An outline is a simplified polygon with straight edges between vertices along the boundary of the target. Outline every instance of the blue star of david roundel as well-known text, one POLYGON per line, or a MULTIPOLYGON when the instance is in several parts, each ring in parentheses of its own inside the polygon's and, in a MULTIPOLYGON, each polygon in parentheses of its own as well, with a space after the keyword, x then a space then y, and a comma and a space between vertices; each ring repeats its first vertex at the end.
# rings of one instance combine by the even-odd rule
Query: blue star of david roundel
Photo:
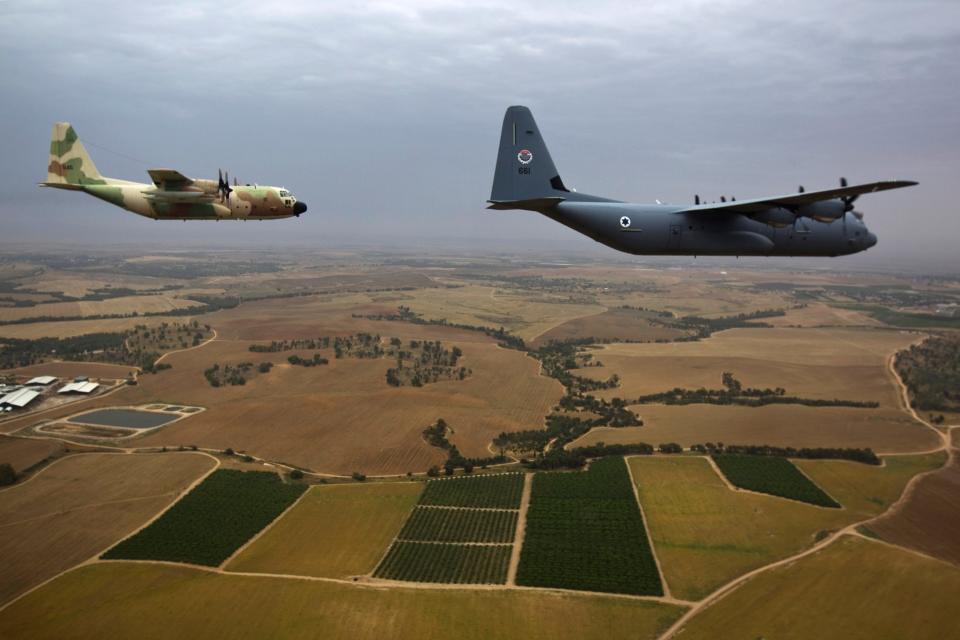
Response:
POLYGON ((630 218, 626 216, 622 216, 620 219, 620 224, 622 228, 629 228, 631 224, 631 222, 630 218))

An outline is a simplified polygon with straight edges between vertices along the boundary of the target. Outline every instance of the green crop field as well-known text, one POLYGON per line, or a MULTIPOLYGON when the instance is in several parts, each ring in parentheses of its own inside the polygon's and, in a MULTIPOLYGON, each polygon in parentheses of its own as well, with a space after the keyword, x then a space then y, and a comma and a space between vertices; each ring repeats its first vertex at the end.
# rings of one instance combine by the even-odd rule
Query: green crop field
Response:
POLYGON ((121 542, 103 554, 103 559, 142 559, 172 561, 217 566, 272 521, 300 496, 306 486, 284 484, 277 474, 268 472, 244 472, 236 470, 218 469, 153 523, 135 535, 121 542))
POLYGON ((523 585, 647 595, 662 595, 662 584, 623 458, 607 458, 594 461, 587 472, 541 472, 534 476, 524 542, 516 582, 523 585))
POLYGON ((819 506, 835 508, 842 506, 838 503, 800 471, 786 458, 766 456, 732 455, 714 455, 713 460, 731 483, 741 488, 800 501, 819 506))
POLYGON ((451 506, 481 508, 519 509, 525 476, 520 473, 486 475, 429 481, 419 503, 424 505, 451 506))
POLYGON ((375 577, 398 580, 424 582, 468 584, 505 584, 513 545, 477 545, 410 542, 397 540, 393 545, 388 554, 375 573, 375 577))
POLYGON ((502 510, 483 510, 424 507, 417 507, 398 536, 400 540, 445 542, 506 543, 512 543, 515 535, 518 512, 502 510))

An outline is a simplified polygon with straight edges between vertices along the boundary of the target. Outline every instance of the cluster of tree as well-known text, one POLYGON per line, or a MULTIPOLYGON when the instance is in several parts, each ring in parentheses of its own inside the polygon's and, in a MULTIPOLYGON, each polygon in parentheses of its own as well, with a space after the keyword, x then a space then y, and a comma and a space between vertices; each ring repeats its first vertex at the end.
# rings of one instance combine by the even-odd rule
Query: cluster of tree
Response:
POLYGON ((0 486, 5 486, 15 484, 18 477, 12 465, 8 463, 0 463, 0 486))
POLYGON ((702 444, 695 444, 690 447, 691 451, 713 455, 730 454, 795 458, 810 459, 839 459, 853 461, 873 465, 880 465, 882 460, 869 448, 808 448, 778 447, 767 445, 725 445, 721 442, 716 443, 709 442, 702 444))
POLYGON ((688 341, 696 341, 708 337, 715 332, 735 328, 745 328, 770 327, 770 323, 756 322, 765 318, 785 316, 786 311, 782 309, 769 309, 715 318, 706 318, 698 316, 686 316, 678 318, 661 315, 660 317, 648 319, 651 323, 691 331, 690 335, 674 339, 679 342, 688 341))
MULTIPOLYGON (((448 458, 444 465, 445 475, 452 475, 457 468, 461 468, 467 473, 471 473, 475 467, 479 466, 484 468, 491 464, 499 464, 509 461, 504 455, 482 458, 465 458, 454 444, 449 441, 448 436, 453 431, 442 417, 433 424, 424 429, 422 434, 425 440, 432 446, 440 448, 447 452, 448 458)), ((439 468, 435 466, 428 470, 428 476, 434 477, 439 475, 439 468)))
POLYGON ((898 373, 910 392, 912 407, 924 411, 960 411, 960 337, 950 334, 934 336, 919 344, 899 353, 896 358, 895 366, 898 373))
POLYGON ((297 355, 292 355, 288 357, 288 361, 291 365, 307 367, 311 367, 328 364, 329 360, 318 353, 314 353, 312 358, 303 358, 297 355))
POLYGON ((757 407, 773 404, 795 404, 818 407, 838 407, 875 408, 879 406, 879 402, 836 399, 816 399, 793 396, 787 396, 785 388, 744 388, 739 380, 730 372, 723 372, 722 377, 723 389, 691 389, 675 388, 669 391, 644 395, 631 401, 636 404, 659 404, 676 405, 699 404, 734 405, 757 407))
POLYGON ((497 328, 449 322, 445 319, 426 319, 405 306, 399 306, 397 313, 381 314, 372 314, 366 315, 354 314, 354 317, 384 321, 399 321, 422 325, 444 326, 482 333, 496 339, 502 347, 520 350, 526 349, 523 339, 512 335, 504 327, 497 328))
POLYGON ((563 468, 575 469, 583 467, 589 459, 596 459, 611 456, 640 455, 650 455, 654 453, 654 446, 645 443, 627 444, 611 444, 597 443, 596 445, 571 449, 556 448, 538 455, 532 459, 523 461, 526 466, 533 469, 544 470, 563 468))
MULTIPOLYGON (((210 385, 214 387, 220 387, 226 385, 242 386, 246 384, 247 380, 255 375, 254 364, 250 362, 245 362, 234 365, 225 365, 221 367, 218 363, 204 371, 204 375, 210 385)), ((263 364, 271 364, 266 369, 268 372, 272 367, 272 363, 261 363, 256 370, 265 373, 263 364)))
POLYGON ((396 367, 389 368, 386 373, 386 382, 392 386, 410 385, 416 387, 442 380, 463 380, 473 372, 469 368, 457 366, 462 353, 461 349, 455 346, 450 349, 445 349, 440 341, 410 341, 406 349, 398 338, 392 338, 386 353, 388 357, 396 358, 396 367))
POLYGON ((293 350, 312 350, 330 347, 331 338, 327 337, 320 337, 313 339, 298 339, 273 341, 268 345, 253 344, 249 346, 249 351, 253 352, 266 353, 283 352, 293 350))
POLYGON ((582 346, 592 342, 579 340, 553 341, 530 354, 540 361, 545 374, 558 380, 570 393, 577 394, 598 390, 616 388, 620 385, 620 378, 615 374, 606 380, 599 380, 575 375, 569 372, 579 368, 584 364, 592 359, 592 354, 582 354, 582 346))

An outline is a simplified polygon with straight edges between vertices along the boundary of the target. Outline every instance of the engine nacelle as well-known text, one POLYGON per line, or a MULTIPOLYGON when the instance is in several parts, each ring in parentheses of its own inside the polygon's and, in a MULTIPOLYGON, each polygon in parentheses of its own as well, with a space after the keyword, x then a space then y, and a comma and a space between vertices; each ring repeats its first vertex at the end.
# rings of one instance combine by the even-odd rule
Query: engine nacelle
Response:
POLYGON ((765 210, 757 214, 751 216, 754 220, 776 227, 785 227, 793 224, 796 218, 795 214, 787 209, 777 207, 765 210))
POLYGON ((800 206, 797 211, 797 215, 811 218, 821 222, 830 222, 842 218, 846 211, 846 206, 841 200, 827 200, 800 206))

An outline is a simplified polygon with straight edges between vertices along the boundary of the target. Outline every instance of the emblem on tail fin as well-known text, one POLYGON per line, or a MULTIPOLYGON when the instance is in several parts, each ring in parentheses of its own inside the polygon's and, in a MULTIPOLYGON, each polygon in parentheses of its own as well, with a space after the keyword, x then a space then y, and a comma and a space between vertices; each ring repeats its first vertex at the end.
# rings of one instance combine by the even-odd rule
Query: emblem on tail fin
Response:
POLYGON ((528 165, 532 161, 533 157, 533 153, 527 149, 523 149, 517 154, 517 158, 520 163, 524 165, 528 165))

